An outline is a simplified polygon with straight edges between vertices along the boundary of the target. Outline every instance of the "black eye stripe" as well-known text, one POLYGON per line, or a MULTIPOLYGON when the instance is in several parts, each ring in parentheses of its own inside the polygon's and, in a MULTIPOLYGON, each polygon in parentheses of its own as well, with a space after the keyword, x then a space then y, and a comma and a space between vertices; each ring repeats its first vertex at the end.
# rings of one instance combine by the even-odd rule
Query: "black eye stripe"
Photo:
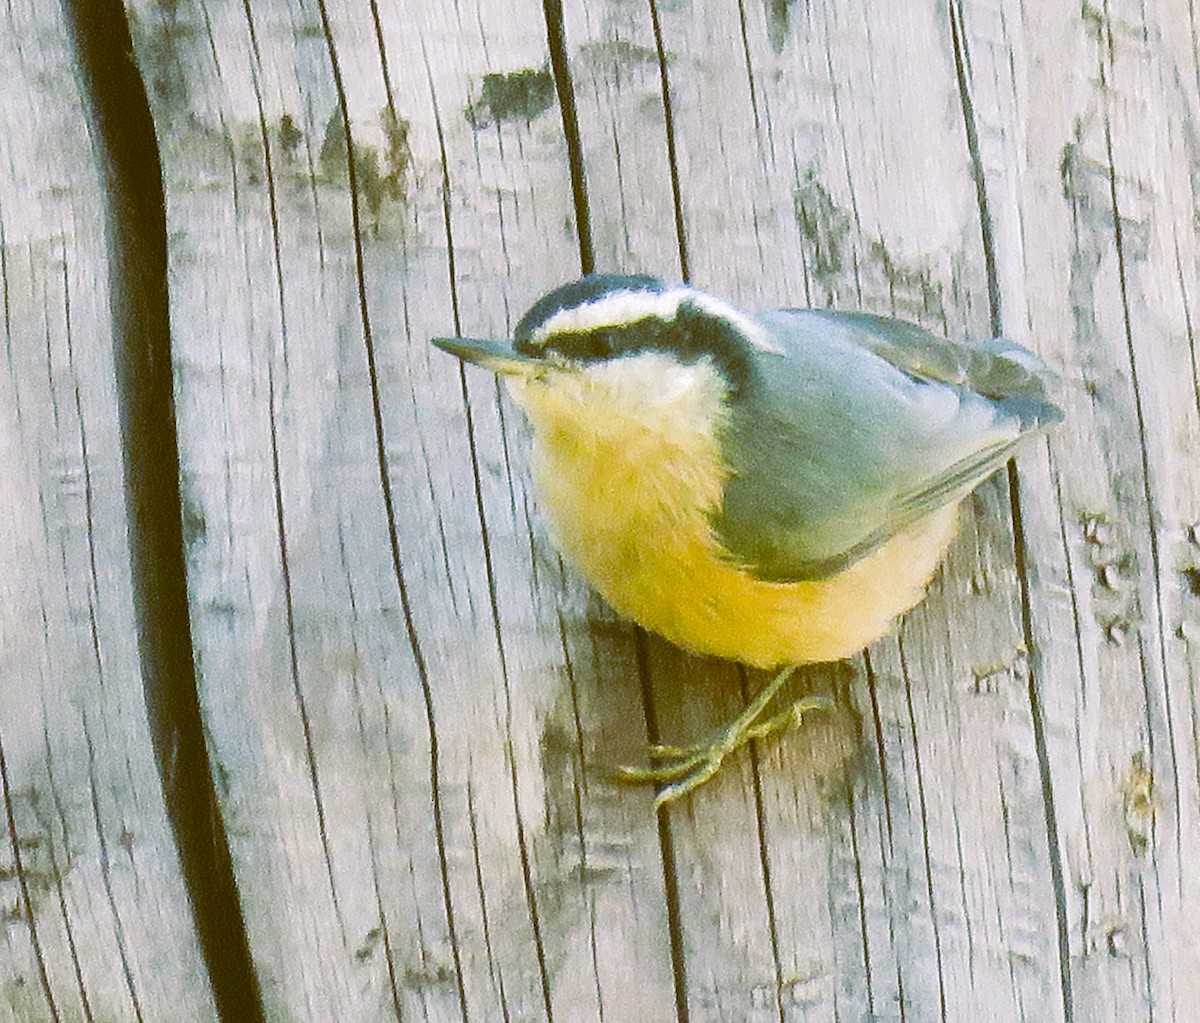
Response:
POLYGON ((539 341, 517 341, 515 346, 518 351, 529 354, 554 353, 583 362, 596 361, 646 350, 667 347, 662 343, 667 325, 652 317, 631 324, 574 331, 558 331, 539 341))
POLYGON ((586 361, 600 360, 609 358, 619 350, 614 338, 614 331, 607 329, 596 329, 587 331, 557 334, 549 339, 545 346, 546 350, 556 352, 568 357, 586 361))
POLYGON ((683 301, 673 319, 665 320, 653 315, 634 322, 575 331, 557 331, 544 339, 515 341, 516 351, 533 355, 559 355, 566 359, 584 364, 644 352, 655 351, 670 355, 684 363, 693 363, 707 358, 722 372, 732 395, 740 392, 749 379, 752 362, 749 343, 731 323, 683 301))

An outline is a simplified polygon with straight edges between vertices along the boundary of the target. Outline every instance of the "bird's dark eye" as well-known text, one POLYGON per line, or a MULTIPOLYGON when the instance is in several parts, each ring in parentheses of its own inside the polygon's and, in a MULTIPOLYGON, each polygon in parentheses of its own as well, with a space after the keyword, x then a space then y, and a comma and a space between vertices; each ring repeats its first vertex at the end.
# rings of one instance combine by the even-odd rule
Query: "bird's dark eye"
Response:
POLYGON ((546 344, 546 350, 558 353, 570 359, 585 362, 602 360, 611 357, 616 349, 615 331, 601 328, 586 331, 556 334, 546 344))

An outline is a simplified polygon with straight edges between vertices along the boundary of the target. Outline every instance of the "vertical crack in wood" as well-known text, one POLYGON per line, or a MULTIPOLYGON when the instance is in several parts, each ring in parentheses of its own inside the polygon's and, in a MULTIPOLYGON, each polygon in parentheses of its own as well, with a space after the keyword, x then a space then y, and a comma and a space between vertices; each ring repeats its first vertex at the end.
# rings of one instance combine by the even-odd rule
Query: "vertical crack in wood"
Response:
MULTIPOLYGON (((1110 108, 1112 93, 1109 76, 1115 57, 1115 46, 1108 4, 1105 0, 1103 11, 1104 34, 1108 47, 1102 47, 1099 59, 1100 92, 1106 97, 1103 115, 1103 129, 1122 315, 1131 390, 1133 395, 1142 481, 1142 497, 1144 501, 1152 576, 1159 674, 1161 679, 1164 719, 1170 751, 1170 762, 1174 776, 1172 786, 1174 821, 1183 820, 1176 739, 1171 711, 1172 701, 1166 642, 1166 614, 1161 584, 1162 570, 1159 531, 1155 506, 1143 394, 1133 333, 1124 232, 1118 199, 1111 114, 1110 108)), ((1182 846, 1183 828, 1175 827, 1177 862, 1188 862, 1182 846)), ((1150 694, 1148 690, 1146 711, 1148 735, 1153 738, 1150 694)), ((1151 828, 1156 828, 1156 820, 1152 818, 1151 828)))
MULTIPOLYGON (((336 884, 326 813, 310 718, 301 678, 295 623, 295 613, 278 436, 278 419, 274 370, 274 352, 267 352, 268 394, 267 414, 272 472, 272 488, 275 507, 276 545, 278 552, 286 623, 290 678, 303 738, 307 771, 318 823, 318 833, 333 908, 343 947, 349 944, 336 884)), ((280 227, 273 158, 263 101, 260 75, 262 64, 256 29, 248 0, 244 0, 243 5, 252 52, 251 74, 257 110, 267 196, 279 322, 281 358, 286 372, 288 362, 289 325, 287 321, 280 227)))
POLYGON ((667 60, 658 8, 656 0, 648 0, 658 61, 668 160, 672 192, 679 261, 680 276, 685 283, 691 279, 688 246, 681 189, 676 137, 667 64, 667 60))
POLYGON ((1181 307, 1183 312, 1185 332, 1188 342, 1190 364, 1192 375, 1193 402, 1200 417, 1200 364, 1198 360, 1197 341, 1192 318, 1191 307, 1179 244, 1177 227, 1173 231, 1174 254, 1177 278, 1179 286, 1181 307))
POLYGON ((99 779, 97 775, 95 749, 86 712, 83 716, 83 733, 86 745, 90 804, 93 825, 99 848, 99 863, 102 886, 113 923, 113 938, 121 969, 122 976, 136 1023, 144 1023, 144 1017, 134 978, 121 915, 113 889, 110 854, 99 803, 99 779))
POLYGON ((373 835, 368 824, 368 841, 371 842, 370 853, 372 869, 372 888, 379 915, 379 932, 385 958, 392 1012, 397 1023, 403 1023, 404 1018, 400 984, 395 965, 396 958, 387 921, 387 916, 381 884, 378 860, 373 835))
MULTIPOLYGON (((387 450, 377 363, 367 297, 365 263, 361 227, 361 209, 353 132, 345 86, 325 0, 318 0, 318 9, 330 64, 330 70, 346 135, 346 154, 359 315, 367 365, 375 439, 376 459, 385 514, 393 576, 397 587, 407 638, 422 692, 429 742, 431 807, 442 888, 443 907, 453 962, 461 1019, 466 1023, 468 1016, 460 949, 452 904, 440 785, 440 762, 432 692, 427 664, 417 632, 400 552, 394 499, 387 459, 387 450)), ((448 195, 444 214, 449 217, 448 195)), ((442 147, 443 170, 445 174, 445 154, 442 147)))
POLYGON ((30 892, 28 875, 23 862, 13 800, 13 794, 8 773, 3 738, 0 733, 0 796, 3 800, 5 819, 8 832, 14 872, 20 895, 20 906, 29 934, 40 983, 53 1023, 60 1023, 61 1019, 50 982, 30 892))
MULTIPOLYGON (((1028 574, 1024 566, 1025 548, 1021 543, 1016 549, 1019 583, 1021 587, 1022 627, 1029 656, 1028 689, 1036 753, 1046 815, 1047 835, 1050 848, 1051 883, 1055 900, 1058 925, 1058 947, 1064 1023, 1073 1023, 1075 1017, 1069 934, 1069 920, 1065 873, 1062 860, 1060 838, 1046 736, 1045 715, 1036 678, 1040 677, 1040 657, 1034 657, 1036 649, 1031 642, 1033 628, 1028 589, 1028 574)), ((1051 475, 1055 485, 1055 500, 1060 527, 1059 535, 1067 577, 1074 629, 1078 687, 1081 700, 1086 704, 1088 696, 1082 625, 1070 545, 1068 538, 1060 476, 1051 457, 1051 475)), ((1010 499, 1013 503, 1014 532, 1022 537, 1017 481, 1014 468, 1010 462, 1010 499)), ((1089 928, 1087 887, 1083 887, 1083 918, 1080 928, 1081 937, 1086 941, 1089 928)), ((1086 816, 1084 822, 1084 847, 1091 847, 1086 816)))
POLYGON ((849 791, 848 804, 851 846, 855 869, 855 883, 858 902, 858 919, 863 957, 863 979, 866 993, 868 1014, 869 1018, 876 1018, 871 947, 869 934, 867 900, 863 876, 863 864, 858 832, 858 809, 854 794, 854 788, 851 784, 849 791))
MULTIPOLYGON (((667 915, 670 957, 672 968, 676 1009, 676 1023, 689 1023, 688 984, 680 898, 677 873, 678 867, 673 841, 669 806, 656 806, 656 821, 663 873, 664 895, 667 915)), ((636 662, 640 684, 648 739, 652 746, 663 742, 653 697, 646 632, 638 625, 633 628, 636 662)))
POLYGON ((369 0, 369 6, 371 14, 376 44, 380 60, 380 70, 386 98, 386 107, 392 119, 393 126, 400 124, 400 118, 396 109, 388 61, 382 21, 380 17, 377 0, 369 0))
MULTIPOLYGON (((1061 998, 1064 1023, 1074 1023, 1074 1002, 1071 966, 1070 933, 1066 880, 1061 848, 1061 841, 1046 730, 1045 711, 1042 703, 1038 681, 1041 675, 1041 661, 1033 626, 1027 555, 1020 497, 1019 479, 1014 461, 1009 461, 1007 471, 1014 542, 1014 557, 1019 590, 1023 641, 1027 651, 1027 689, 1045 818, 1051 885, 1055 902, 1061 998)), ((1071 603, 1079 625, 1073 589, 1071 603)), ((1076 652, 1082 658, 1081 648, 1076 652)))
MULTIPOLYGON (((1017 578, 1023 641, 1027 654, 1027 695, 1033 730, 1033 737, 1042 795, 1051 886, 1055 905, 1061 1007, 1065 1023, 1072 1023, 1074 1017, 1070 946, 1070 930, 1065 877, 1056 804, 1046 732, 1045 716, 1038 685, 1041 665, 1033 624, 1026 535, 1023 519, 1019 476, 1014 461, 1010 460, 1006 468, 1013 535, 1014 564, 1017 578)), ((949 13, 955 65, 967 144, 975 187, 988 294, 990 327, 993 337, 1003 333, 1003 316, 992 219, 988 201, 985 172, 980 148, 977 123, 970 88, 970 61, 961 0, 952 0, 949 13)))
MULTIPOLYGON (((365 812, 369 855, 371 864, 372 883, 379 923, 379 934, 384 954, 393 1014, 399 1023, 404 1020, 402 1000, 396 968, 394 952, 387 920, 387 911, 382 893, 377 843, 373 818, 368 806, 365 812)), ((359 682, 359 672, 357 667, 350 673, 360 751, 365 764, 373 759, 367 734, 366 708, 359 682)), ((339 519, 337 530, 339 562, 342 570, 352 621, 359 621, 358 606, 352 573, 348 561, 343 525, 339 519)), ((394 810, 400 799, 395 782, 390 755, 388 779, 394 810)), ((352 661, 356 665, 362 663, 356 630, 350 632, 352 661)), ((380 685, 380 700, 385 699, 380 685)), ((385 716, 385 744, 387 740, 386 720, 385 716)))
MULTIPOLYGON (((899 959, 897 959, 895 976, 897 993, 895 1003, 898 1008, 900 1023, 907 1023, 907 1001, 903 979, 903 973, 901 968, 899 959)), ((894 938, 894 929, 891 934, 894 938)))
POLYGON ((1055 490, 1055 506, 1058 515, 1059 535, 1070 603, 1075 641, 1075 658, 1077 670, 1077 681, 1080 703, 1086 706, 1089 701, 1088 674, 1086 669, 1083 639, 1084 629, 1078 594, 1072 551, 1067 528, 1067 518, 1060 474, 1052 452, 1050 458, 1051 475, 1055 490))
POLYGON ((63 0, 107 206, 109 281, 120 436, 122 445, 134 612, 146 710, 166 811, 174 836, 217 1011, 224 1020, 255 1023, 265 1018, 204 735, 197 688, 186 582, 167 288, 167 238, 161 164, 145 86, 133 62, 129 25, 120 0, 63 0))
POLYGON ((476 888, 479 902, 483 942, 488 965, 488 971, 496 990, 504 1023, 510 1023, 511 1019, 503 977, 497 964, 491 926, 491 918, 483 873, 483 867, 474 789, 469 760, 468 765, 469 770, 466 786, 467 813, 476 888))
MULTIPOLYGON (((857 303, 861 305, 863 300, 861 261, 858 247, 864 239, 864 234, 858 199, 858 189, 855 184, 854 162, 851 157, 841 101, 841 91, 834 65, 833 52, 828 24, 824 36, 824 48, 830 95, 848 190, 851 215, 854 226, 854 242, 852 269, 857 303)), ((895 313, 895 288, 889 285, 892 312, 895 313)), ((810 286, 806 280, 806 289, 810 286)))
MULTIPOLYGON (((333 910, 343 947, 350 947, 336 884, 325 806, 314 743, 312 725, 302 684, 295 621, 294 602, 278 440, 278 418, 273 366, 268 358, 268 419, 277 548, 282 586, 289 659, 289 672, 304 745, 305 761, 317 819, 318 833, 333 910)), ((286 350, 286 330, 282 341, 286 350)))
MULTIPOLYGON (((757 86, 752 63, 744 0, 738 0, 737 5, 743 57, 747 80, 750 104, 755 133, 761 155, 765 148, 763 143, 762 128, 758 105, 757 86)), ((766 162, 764 157, 763 164, 764 173, 768 173, 766 162)), ((768 128, 768 137, 773 139, 768 128)))
POLYGON ((894 833, 890 785, 885 756, 885 741, 878 694, 878 682, 869 651, 863 651, 864 668, 871 707, 873 727, 876 745, 877 762, 880 774, 881 790, 887 836, 887 851, 889 855, 894 854, 894 833))
MULTIPOLYGON (((1140 871, 1136 878, 1138 913, 1139 911, 1140 938, 1143 949, 1149 949, 1151 945, 1148 922, 1146 917, 1147 895, 1144 876, 1140 871)), ((1153 996, 1154 978, 1154 962, 1148 954, 1145 961, 1145 985, 1142 994, 1147 1011, 1146 1020, 1150 1023, 1155 1023, 1155 1001, 1153 996)), ((1161 888, 1157 883, 1154 887, 1156 895, 1161 899, 1161 888)))
MULTIPOLYGON (((529 850, 527 828, 521 811, 519 781, 513 737, 513 712, 510 679, 500 623, 499 610, 492 558, 485 524, 483 538, 485 569, 504 694, 504 735, 505 757, 508 766, 519 859, 528 914, 532 930, 545 1016, 548 1023, 554 1019, 551 989, 538 903, 529 850)), ((481 483, 476 449, 472 433, 469 443, 480 523, 485 523, 481 483)), ((466 398, 464 378, 464 403, 466 398)))
MULTIPOLYGON (((460 951, 456 935, 449 881, 449 873, 441 820, 433 694, 422 662, 421 676, 431 747, 431 766, 437 828, 437 841, 445 910, 458 987, 462 1020, 466 1023, 467 1015, 465 988, 460 951)), ((447 246, 447 273, 455 334, 461 334, 461 318, 457 289, 456 256, 451 211, 449 165, 442 122, 429 58, 422 38, 421 47, 439 151, 443 224, 447 246)), ((388 510, 395 572, 400 571, 397 537, 392 526, 389 488, 385 493, 388 510)), ((377 395, 376 420, 381 423, 377 395)), ((381 426, 377 426, 377 434, 382 439, 381 426)), ((406 621, 411 621, 406 603, 406 621)), ((473 808, 468 800, 469 811, 473 814, 473 808)), ((354 238, 359 245, 357 230, 354 238)), ((348 146, 350 136, 347 123, 348 146)), ((503 987, 499 990, 503 1001, 503 987)), ((481 900, 484 891, 480 888, 481 900)), ((415 642, 415 631, 411 631, 415 642)))
MULTIPOLYGON (((4 218, 0 215, 0 302, 2 302, 6 362, 10 378, 15 381, 19 378, 15 369, 14 358, 12 315, 8 258, 9 248, 4 218)), ((19 389, 14 388, 17 394, 15 410, 18 423, 20 419, 19 389)))
MULTIPOLYGON (((786 1023, 782 996, 783 974, 777 918, 770 862, 767 831, 764 811, 760 764, 761 759, 759 740, 755 739, 749 743, 752 791, 755 816, 760 873, 763 888, 774 974, 774 999, 778 1023, 786 1023)), ((739 666, 739 690, 743 704, 748 704, 751 699, 745 667, 739 666)))
MULTIPOLYGON (((46 846, 52 869, 59 911, 67 944, 77 991, 86 1023, 95 1023, 82 966, 63 881, 63 871, 55 850, 58 843, 51 834, 52 824, 41 816, 40 807, 35 805, 35 810, 38 814, 39 823, 47 836, 46 846)), ((54 814, 59 832, 58 841, 62 843, 65 852, 69 857, 69 831, 67 821, 67 813, 58 784, 53 763, 52 744, 48 726, 49 712, 42 692, 42 732, 45 770, 54 814)))
MULTIPOLYGON (((1146 729, 1146 759, 1151 766, 1157 762, 1155 734, 1152 724, 1150 711, 1153 696, 1151 688, 1149 667, 1147 663, 1146 645, 1139 631, 1137 639, 1138 665, 1142 681, 1142 693, 1145 710, 1143 721, 1146 729)), ((1149 844, 1151 857, 1157 871, 1156 841, 1157 829, 1157 814, 1151 814, 1149 822, 1149 844)), ((1161 884, 1155 884, 1155 891, 1161 915, 1161 884)), ((1154 966, 1147 955, 1146 963, 1147 973, 1151 971, 1154 966)), ((1139 908, 1144 918, 1145 908, 1144 904, 1139 908)), ((1151 1003, 1148 987, 1147 1000, 1151 1003)), ((1149 944, 1143 944, 1145 948, 1149 949, 1149 944)))
POLYGON ((975 190, 978 210, 989 306, 989 324, 993 336, 1000 336, 1002 329, 1002 306, 996 262, 994 230, 987 194, 985 173, 982 160, 977 126, 970 89, 970 58, 966 45, 961 0, 952 0, 949 13, 956 74, 967 144, 975 190))
POLYGON ((592 273, 595 267, 595 258, 586 181, 585 166, 573 83, 570 73, 562 4, 561 0, 543 0, 543 6, 551 67, 556 87, 568 156, 571 186, 579 248, 581 273, 586 274, 592 273))
POLYGON ((945 969, 934 888, 933 859, 928 822, 928 810, 925 789, 925 778, 922 768, 919 737, 917 733, 915 712, 912 699, 912 685, 902 633, 897 639, 897 643, 913 750, 914 771, 917 783, 918 806, 921 822, 927 899, 930 916, 937 976, 940 1012, 939 1017, 942 1023, 947 1023, 947 995, 945 969))
POLYGON ((98 686, 102 691, 107 683, 95 604, 101 599, 101 589, 97 567, 93 485, 86 424, 84 419, 82 398, 75 361, 69 266, 64 239, 62 256, 63 316, 65 343, 73 393, 76 419, 79 433, 80 462, 82 471, 88 559, 89 589, 87 595, 89 630, 98 686))
POLYGON ((604 991, 601 976, 597 930, 596 892, 588 882, 590 870, 583 799, 587 796, 587 763, 584 728, 578 683, 568 641, 566 623, 560 609, 556 614, 560 644, 564 660, 564 668, 570 693, 574 739, 572 806, 579 853, 578 878, 580 897, 588 909, 589 941, 598 1019, 603 1023, 605 1016, 604 991))

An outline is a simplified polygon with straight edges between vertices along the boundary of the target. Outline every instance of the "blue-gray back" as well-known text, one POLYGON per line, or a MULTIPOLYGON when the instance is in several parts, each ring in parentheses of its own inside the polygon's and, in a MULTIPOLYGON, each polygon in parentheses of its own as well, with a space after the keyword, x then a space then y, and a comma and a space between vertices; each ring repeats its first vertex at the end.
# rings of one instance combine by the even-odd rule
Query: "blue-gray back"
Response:
POLYGON ((722 437, 723 451, 734 473, 725 488, 723 507, 715 522, 719 537, 735 559, 762 578, 782 581, 831 576, 944 504, 959 499, 1008 460, 1019 442, 1060 420, 1063 414, 1046 394, 1055 377, 1031 352, 1003 339, 956 346, 910 323, 870 315, 803 310, 779 310, 756 314, 784 352, 755 354, 753 372, 734 397, 730 418, 722 437))

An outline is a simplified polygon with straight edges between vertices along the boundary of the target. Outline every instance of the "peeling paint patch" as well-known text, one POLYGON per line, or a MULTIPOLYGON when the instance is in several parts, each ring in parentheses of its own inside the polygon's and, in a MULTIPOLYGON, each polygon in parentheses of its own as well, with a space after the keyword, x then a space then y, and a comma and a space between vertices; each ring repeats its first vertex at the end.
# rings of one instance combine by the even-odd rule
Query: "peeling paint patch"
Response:
MULTIPOLYGON (((407 178, 411 164, 411 153, 408 142, 409 122, 399 116, 390 108, 385 108, 380 115, 386 144, 383 153, 375 146, 355 141, 353 147, 353 165, 356 189, 371 216, 377 218, 386 200, 403 201, 407 195, 407 178)), ((340 108, 335 108, 327 121, 318 157, 321 178, 326 181, 347 184, 349 180, 348 135, 340 108)))
POLYGON ((538 69, 529 68, 507 73, 489 73, 484 76, 479 97, 466 110, 467 121, 476 129, 507 121, 531 121, 554 105, 555 97, 553 78, 548 67, 538 69))
POLYGON ((1086 546, 1088 564, 1093 574, 1092 592, 1095 618, 1103 631, 1106 641, 1113 646, 1121 646, 1138 623, 1140 615, 1136 586, 1137 568, 1135 554, 1124 527, 1103 511, 1083 511, 1078 518, 1086 546))
POLYGON ((766 0, 766 4, 768 39, 774 52, 778 55, 782 50, 790 32, 791 10, 796 0, 766 0))
POLYGON ((1123 805, 1128 837, 1133 851, 1140 854, 1145 851, 1150 842, 1155 814, 1155 787, 1153 775, 1147 766, 1145 755, 1140 750, 1132 755, 1129 770, 1122 785, 1123 805))
POLYGON ((303 134, 290 114, 284 113, 280 120, 279 131, 278 135, 281 148, 285 156, 292 157, 303 138, 303 134))
POLYGON ((1196 567, 1192 567, 1183 570, 1182 574, 1184 579, 1187 590, 1194 596, 1200 597, 1200 568, 1196 567))
POLYGON ((838 304, 839 293, 851 281, 855 282, 855 305, 862 293, 876 292, 890 296, 893 315, 920 320, 945 321, 946 313, 941 288, 928 268, 905 263, 893 256, 883 239, 862 236, 851 211, 838 204, 829 188, 821 181, 815 168, 809 167, 801 172, 792 194, 793 211, 804 248, 806 268, 813 282, 822 293, 813 293, 811 305, 832 306, 838 304))
MULTIPOLYGON (((631 70, 643 68, 657 70, 659 66, 659 57, 656 49, 619 39, 612 39, 586 43, 579 48, 579 57, 593 69, 609 72, 620 70, 631 70)), ((663 56, 668 67, 673 61, 674 55, 666 52, 663 56)))
POLYGON ((150 98, 154 106, 156 118, 172 123, 188 114, 191 103, 188 80, 182 55, 185 45, 196 33, 195 25, 177 20, 175 4, 159 4, 158 18, 141 16, 132 8, 128 8, 130 30, 135 42, 135 49, 150 98))
POLYGON ((835 203, 828 190, 810 167, 793 191, 794 212, 802 235, 809 245, 811 254, 810 269, 817 281, 825 282, 840 274, 847 265, 847 253, 851 247, 852 220, 849 215, 835 203))

